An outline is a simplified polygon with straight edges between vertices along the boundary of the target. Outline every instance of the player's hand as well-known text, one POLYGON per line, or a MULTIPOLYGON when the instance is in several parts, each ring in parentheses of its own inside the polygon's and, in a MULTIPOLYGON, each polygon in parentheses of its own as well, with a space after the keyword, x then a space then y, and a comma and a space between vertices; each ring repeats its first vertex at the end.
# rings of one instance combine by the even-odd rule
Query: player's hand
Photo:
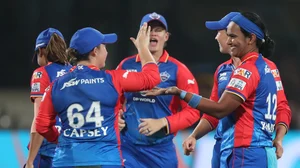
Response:
POLYGON ((196 144, 196 140, 195 137, 191 136, 190 136, 186 139, 185 139, 182 145, 184 150, 184 154, 188 156, 192 153, 190 152, 194 152, 196 144))
POLYGON ((165 94, 165 90, 166 92, 167 88, 162 88, 156 87, 150 90, 145 91, 141 91, 142 94, 146 96, 156 96, 165 94))
POLYGON ((142 135, 143 134, 147 136, 150 136, 158 131, 164 127, 168 125, 166 118, 154 119, 149 118, 147 119, 140 119, 141 123, 139 125, 139 131, 142 135))
POLYGON ((181 91, 180 89, 175 86, 171 87, 170 87, 166 89, 165 94, 170 95, 180 95, 181 91))
POLYGON ((118 123, 119 131, 121 131, 125 128, 126 124, 124 119, 123 118, 123 112, 124 112, 121 108, 119 111, 118 119, 118 123))
POLYGON ((142 47, 148 48, 150 43, 150 35, 151 27, 145 22, 140 28, 140 29, 136 38, 136 39, 132 37, 129 39, 133 42, 137 49, 140 49, 142 47))
POLYGON ((283 151, 282 140, 279 140, 275 138, 273 141, 273 145, 276 149, 276 153, 277 159, 280 159, 282 157, 283 151))

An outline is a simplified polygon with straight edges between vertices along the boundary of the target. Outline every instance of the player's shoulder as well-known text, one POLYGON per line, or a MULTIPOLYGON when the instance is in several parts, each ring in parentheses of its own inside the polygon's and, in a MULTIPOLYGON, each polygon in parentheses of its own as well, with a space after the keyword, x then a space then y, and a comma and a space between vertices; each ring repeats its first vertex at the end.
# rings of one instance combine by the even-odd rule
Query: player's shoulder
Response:
POLYGON ((271 69, 277 69, 277 67, 275 63, 267 58, 263 57, 265 58, 263 58, 264 60, 271 69))
POLYGON ((179 68, 177 69, 186 70, 190 71, 186 65, 177 59, 171 56, 169 56, 168 61, 174 64, 179 68))
POLYGON ((137 62, 137 55, 135 54, 136 55, 129 56, 125 58, 120 62, 119 66, 123 66, 125 64, 136 62, 137 62))
POLYGON ((36 73, 34 72, 42 72, 46 71, 45 68, 45 66, 42 66, 37 68, 32 72, 36 73))
POLYGON ((218 65, 215 72, 217 72, 224 67, 228 66, 228 65, 232 64, 232 59, 230 59, 226 61, 221 63, 222 64, 218 65))

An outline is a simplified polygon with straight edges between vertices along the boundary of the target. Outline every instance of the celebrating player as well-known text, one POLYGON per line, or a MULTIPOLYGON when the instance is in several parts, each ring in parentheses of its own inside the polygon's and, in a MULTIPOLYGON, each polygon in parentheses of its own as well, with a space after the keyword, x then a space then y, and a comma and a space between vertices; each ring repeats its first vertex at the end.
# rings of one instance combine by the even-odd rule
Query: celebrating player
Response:
MULTIPOLYGON (((141 92, 129 93, 131 92, 125 92, 126 106, 126 111, 124 112, 124 116, 127 127, 122 132, 122 150, 125 161, 125 165, 127 168, 160 167, 177 167, 178 164, 175 147, 172 140, 177 131, 189 127, 201 118, 198 110, 189 107, 186 102, 182 101, 177 97, 171 96, 160 96, 156 97, 150 96, 146 96, 141 92), (147 125, 147 136, 141 134, 142 128, 147 125), (180 112, 177 110, 181 108, 180 112)), ((169 38, 168 26, 165 18, 161 15, 154 12, 146 15, 142 19, 141 24, 144 22, 148 22, 151 27, 149 50, 153 55, 159 67, 161 82, 157 87, 164 87, 175 86, 193 93, 198 93, 198 86, 192 74, 185 65, 169 55, 167 51, 164 48, 169 38)), ((141 62, 140 55, 138 54, 124 59, 120 64, 117 69, 122 69, 130 71, 141 71, 141 62)))
POLYGON ((71 72, 60 78, 53 83, 46 92, 41 103, 40 110, 36 120, 36 127, 38 132, 51 142, 58 142, 53 162, 53 167, 91 166, 107 168, 123 167, 123 161, 121 149, 120 133, 118 127, 118 115, 120 104, 120 96, 123 91, 131 92, 150 89, 157 85, 160 81, 158 68, 148 48, 150 37, 150 27, 147 29, 147 23, 144 23, 140 30, 136 39, 131 38, 139 52, 142 65, 142 72, 133 72, 122 70, 105 71, 100 69, 104 67, 107 55, 106 44, 114 43, 117 39, 117 34, 103 34, 97 30, 89 27, 78 30, 72 37, 70 44, 69 54, 76 58, 77 66, 73 68, 71 72), (60 135, 54 126, 56 114, 60 117, 62 124, 61 134, 60 135))
MULTIPOLYGON (((26 163, 26 167, 29 168, 33 167, 38 168, 40 167, 45 168, 51 167, 52 163, 52 159, 54 155, 56 144, 50 143, 44 139, 41 135, 36 132, 35 121, 42 97, 45 90, 50 84, 54 79, 63 75, 68 72, 71 66, 68 63, 66 50, 67 48, 64 39, 63 35, 57 30, 53 28, 48 28, 40 33, 36 40, 35 53, 38 63, 41 67, 37 68, 33 73, 31 81, 31 100, 34 104, 34 116, 31 128, 31 132, 29 148, 29 154, 28 159, 26 163)), ((60 123, 58 119, 55 124, 58 129, 60 128, 60 123)))
MULTIPOLYGON (((259 165, 262 167, 273 167, 277 164, 275 153, 272 149, 272 135, 275 125, 277 106, 277 90, 282 90, 282 85, 275 81, 277 77, 271 69, 275 65, 261 56, 270 57, 274 48, 274 43, 270 38, 264 25, 259 16, 253 13, 246 12, 237 15, 232 18, 227 28, 227 32, 228 38, 227 43, 230 47, 229 51, 230 55, 241 59, 241 64, 233 73, 224 93, 220 97, 219 101, 215 102, 198 95, 186 92, 175 87, 164 89, 158 89, 150 91, 145 95, 169 94, 178 95, 191 106, 200 110, 207 114, 217 118, 222 118, 226 119, 226 126, 224 123, 222 129, 221 160, 220 167, 252 167, 259 165)), ((286 110, 281 116, 282 126, 288 127, 288 113, 286 110)), ((286 129, 280 129, 282 132, 278 135, 284 134, 286 129)))
MULTIPOLYGON (((198 125, 195 129, 193 133, 184 141, 183 146, 185 154, 189 155, 194 149, 196 144, 196 140, 200 138, 212 130, 211 128, 216 128, 216 132, 215 136, 216 142, 214 146, 212 162, 211 163, 213 168, 219 168, 220 160, 220 148, 222 140, 222 135, 223 127, 226 128, 226 118, 220 120, 218 125, 218 120, 206 114, 204 114, 198 125)), ((290 122, 290 118, 291 112, 286 99, 283 88, 281 89, 277 89, 278 99, 278 108, 276 120, 276 138, 273 143, 276 148, 277 159, 281 157, 283 151, 281 145, 282 140, 284 135, 287 131, 285 125, 289 126, 290 122)), ((229 81, 231 75, 233 71, 239 64, 239 58, 235 57, 231 57, 231 59, 220 65, 217 69, 215 73, 213 89, 212 90, 211 99, 217 102, 222 94, 225 88, 229 81)), ((227 37, 226 32, 226 28, 229 23, 231 18, 235 16, 239 12, 231 12, 219 21, 206 22, 206 27, 211 30, 217 30, 218 32, 216 39, 219 43, 220 47, 220 52, 225 53, 229 53, 229 45, 226 44, 227 37)), ((281 84, 281 80, 276 65, 270 61, 265 58, 264 59, 272 64, 271 69, 272 73, 274 76, 277 84, 281 84)))
MULTIPOLYGON (((218 125, 215 136, 216 142, 214 146, 212 159, 211 163, 213 168, 220 168, 220 147, 222 140, 222 122, 219 122, 219 125, 217 119, 206 114, 204 114, 201 119, 199 123, 192 134, 185 140, 183 144, 184 152, 186 155, 190 155, 190 152, 194 151, 196 144, 196 139, 200 138, 215 128, 216 125, 218 125), (193 142, 193 146, 191 145, 193 142)), ((234 69, 240 65, 240 58, 231 56, 231 58, 223 63, 219 65, 214 74, 214 82, 212 91, 210 99, 217 102, 224 91, 229 81, 231 76, 234 69)), ((230 46, 226 42, 227 39, 226 28, 232 18, 240 12, 231 12, 228 14, 219 21, 206 22, 206 28, 217 31, 216 39, 219 45, 219 49, 221 53, 225 54, 229 53, 230 46)), ((221 120, 226 120, 225 118, 221 120)))

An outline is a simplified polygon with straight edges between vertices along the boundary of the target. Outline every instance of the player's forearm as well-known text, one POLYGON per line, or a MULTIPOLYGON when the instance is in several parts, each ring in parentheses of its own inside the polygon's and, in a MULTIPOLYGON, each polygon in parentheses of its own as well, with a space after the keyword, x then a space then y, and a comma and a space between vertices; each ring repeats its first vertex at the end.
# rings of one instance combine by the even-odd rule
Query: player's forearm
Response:
POLYGON ((230 112, 225 106, 219 103, 217 103, 209 99, 203 97, 199 95, 194 95, 200 98, 198 99, 200 100, 193 101, 192 98, 194 94, 189 92, 187 92, 183 100, 188 103, 189 103, 190 106, 199 110, 205 113, 218 119, 220 119, 229 114, 230 112), (194 102, 195 106, 192 105, 191 102, 194 102))
POLYGON ((145 64, 152 62, 155 63, 155 61, 153 57, 148 48, 149 47, 144 46, 140 46, 142 47, 138 48, 138 52, 141 59, 142 68, 145 64))
POLYGON ((281 124, 277 124, 279 125, 276 125, 276 132, 275 139, 282 141, 284 137, 285 133, 286 135, 287 130, 285 126, 281 124))
POLYGON ((27 163, 32 164, 33 164, 33 162, 35 158, 36 157, 42 143, 44 138, 39 134, 35 132, 33 133, 31 133, 30 138, 30 142, 29 153, 27 163))
POLYGON ((194 137, 197 141, 199 139, 211 131, 212 131, 212 128, 209 122, 205 119, 201 119, 196 127, 193 131, 190 136, 194 137))
POLYGON ((179 95, 181 99, 182 99, 186 102, 192 107, 197 109, 205 113, 218 119, 220 119, 228 115, 234 111, 234 110, 240 106, 243 101, 240 97, 239 97, 230 93, 224 93, 219 101, 220 102, 215 102, 209 99, 203 97, 197 94, 195 94, 181 90, 177 90, 176 92, 175 90, 175 94, 179 95))

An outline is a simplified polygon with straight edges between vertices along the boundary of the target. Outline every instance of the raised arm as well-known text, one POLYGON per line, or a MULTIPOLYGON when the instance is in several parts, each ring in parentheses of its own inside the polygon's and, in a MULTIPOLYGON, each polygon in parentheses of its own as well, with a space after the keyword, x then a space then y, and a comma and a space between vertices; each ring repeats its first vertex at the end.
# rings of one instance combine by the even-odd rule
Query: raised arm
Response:
POLYGON ((147 23, 144 23, 142 27, 140 29, 136 39, 132 38, 131 39, 138 51, 140 58, 141 58, 142 70, 141 72, 133 72, 122 70, 106 71, 112 75, 113 82, 117 89, 121 89, 121 91, 132 92, 151 89, 160 83, 160 79, 158 67, 153 57, 148 48, 149 47, 150 39, 150 32, 151 28, 147 27, 147 23))
POLYGON ((121 92, 133 92, 151 89, 160 83, 160 79, 158 67, 155 63, 149 63, 145 65, 144 65, 141 72, 131 72, 124 70, 119 70, 107 71, 108 73, 112 75, 113 82, 117 89, 121 92))

